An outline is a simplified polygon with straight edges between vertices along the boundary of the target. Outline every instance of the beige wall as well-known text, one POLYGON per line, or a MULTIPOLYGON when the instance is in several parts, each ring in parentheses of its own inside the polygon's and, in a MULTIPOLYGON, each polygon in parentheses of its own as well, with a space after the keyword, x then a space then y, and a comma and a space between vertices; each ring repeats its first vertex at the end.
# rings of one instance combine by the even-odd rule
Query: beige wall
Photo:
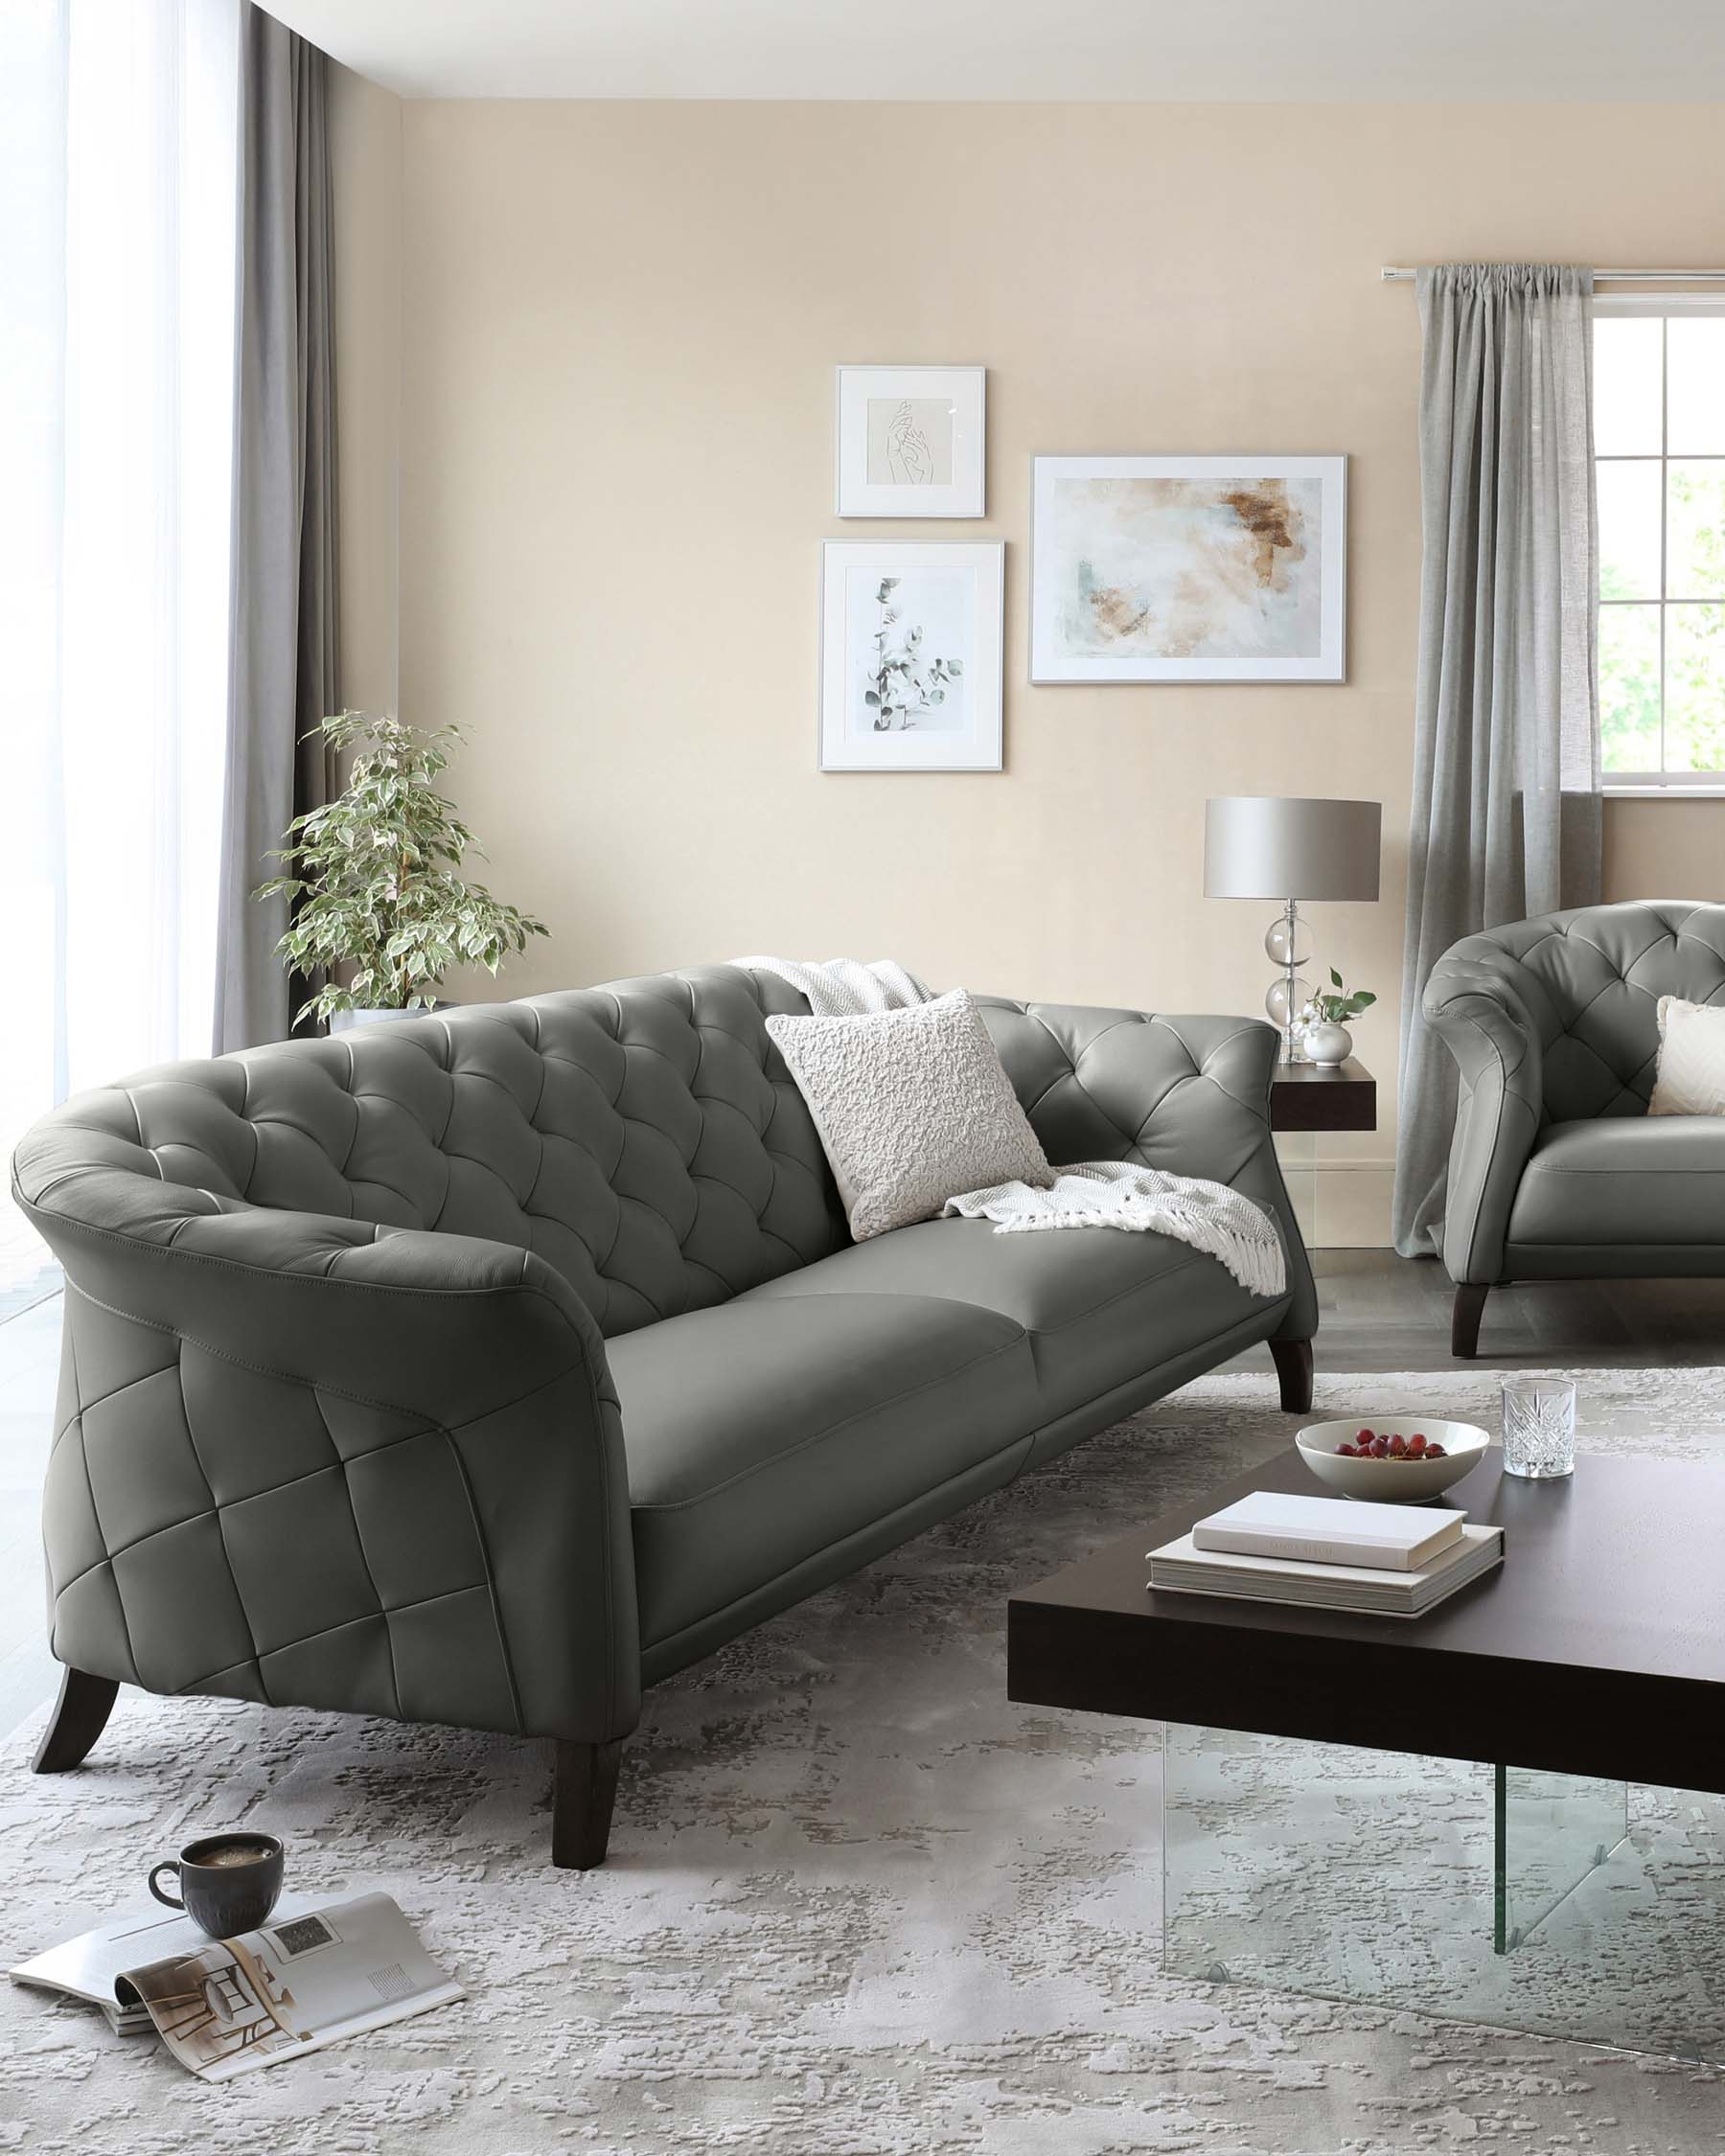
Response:
MULTIPOLYGON (((475 729, 455 791, 489 844, 495 886, 543 914, 556 935, 505 978, 517 992, 758 951, 899 955, 939 983, 1170 1009, 1257 1008, 1264 908, 1200 898, 1203 800, 1229 791, 1381 796, 1387 834, 1383 903, 1315 909, 1322 955, 1383 998, 1357 1037, 1383 1081, 1380 1133, 1333 1144, 1327 1239, 1375 1239, 1387 1215, 1418 567, 1414 296, 1376 280, 1380 263, 1507 254, 1614 262, 1716 262, 1725 211, 1716 108, 1002 106, 424 103, 403 105, 400 626, 402 707, 423 724, 456 719, 475 729), (1031 452, 1251 450, 1350 454, 1349 667, 1346 686, 1030 689, 1024 678, 1031 452), (815 768, 817 550, 822 536, 1005 539, 1007 545, 1006 771, 1002 776, 819 776, 815 768), (840 524, 832 516, 832 366, 864 360, 982 362, 989 368, 989 518, 978 524, 840 524)), ((1614 891, 1714 892, 1725 803, 1613 809, 1608 868, 1614 891)), ((385 602, 348 584, 350 614, 385 602)))
POLYGON ((1725 901, 1725 800, 1655 801, 1625 799, 1606 803, 1603 868, 1605 894, 1609 899, 1656 896, 1725 901))

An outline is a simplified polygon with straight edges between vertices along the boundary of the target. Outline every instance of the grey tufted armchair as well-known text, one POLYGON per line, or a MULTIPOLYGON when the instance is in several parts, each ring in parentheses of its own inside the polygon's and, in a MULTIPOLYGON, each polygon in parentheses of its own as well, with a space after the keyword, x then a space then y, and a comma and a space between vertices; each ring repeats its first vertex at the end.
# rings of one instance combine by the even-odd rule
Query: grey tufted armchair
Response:
POLYGON ((1660 1048, 1656 1010, 1660 996, 1725 1004, 1725 906, 1640 901, 1565 911, 1488 930, 1457 943, 1432 971, 1423 1012, 1460 1066, 1460 1096, 1450 1164, 1443 1257, 1456 1289, 1451 1347, 1457 1356, 1474 1356, 1488 1289, 1512 1280, 1597 1277, 1725 1276, 1725 1118, 1646 1115, 1660 1048))
POLYGON ((150 1070, 66 1103, 27 1135, 13 1162, 16 1193, 66 1268, 61 1395, 43 1503, 53 1646, 66 1678, 37 1767, 76 1767, 100 1735, 119 1685, 441 1723, 555 1742, 554 1862, 584 1869, 603 1859, 620 1752, 649 1686, 1185 1380, 1259 1342, 1271 1347, 1288 1410, 1310 1408, 1315 1296, 1267 1127, 1275 1032, 1255 1021, 982 1001, 991 1035, 1051 1158, 1129 1159, 1229 1181, 1270 1210, 1288 1254, 1285 1293, 1255 1296, 1213 1260, 1166 1238, 1102 1230, 996 1236, 985 1221, 928 1221, 853 1247, 815 1127, 764 1021, 807 1006, 776 978, 713 966, 150 1070))

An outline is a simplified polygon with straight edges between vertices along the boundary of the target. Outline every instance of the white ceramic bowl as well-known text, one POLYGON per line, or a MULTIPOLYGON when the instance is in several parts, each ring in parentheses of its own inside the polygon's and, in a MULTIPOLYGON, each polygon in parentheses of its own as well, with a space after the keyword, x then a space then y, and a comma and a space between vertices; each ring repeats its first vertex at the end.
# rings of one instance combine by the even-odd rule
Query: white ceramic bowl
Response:
POLYGON ((1296 1441, 1306 1466, 1322 1480, 1346 1497, 1378 1502, 1423 1502, 1452 1488, 1478 1464, 1489 1442, 1487 1433, 1478 1426, 1417 1413, 1364 1415, 1311 1424, 1298 1433, 1296 1441), (1352 1442, 1363 1426, 1378 1434, 1410 1437, 1418 1432, 1446 1449, 1441 1459, 1414 1461, 1341 1456, 1336 1448, 1344 1442, 1352 1442))

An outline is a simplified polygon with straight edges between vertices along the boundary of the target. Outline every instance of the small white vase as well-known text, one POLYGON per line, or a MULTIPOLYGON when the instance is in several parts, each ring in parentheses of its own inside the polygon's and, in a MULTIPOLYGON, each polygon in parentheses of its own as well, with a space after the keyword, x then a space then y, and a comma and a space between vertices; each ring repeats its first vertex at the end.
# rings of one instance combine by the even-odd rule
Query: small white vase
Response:
POLYGON ((1335 1067, 1345 1062, 1352 1053, 1353 1044, 1349 1031, 1341 1024, 1320 1021, 1308 1027, 1304 1036, 1303 1045, 1312 1062, 1322 1067, 1335 1067))

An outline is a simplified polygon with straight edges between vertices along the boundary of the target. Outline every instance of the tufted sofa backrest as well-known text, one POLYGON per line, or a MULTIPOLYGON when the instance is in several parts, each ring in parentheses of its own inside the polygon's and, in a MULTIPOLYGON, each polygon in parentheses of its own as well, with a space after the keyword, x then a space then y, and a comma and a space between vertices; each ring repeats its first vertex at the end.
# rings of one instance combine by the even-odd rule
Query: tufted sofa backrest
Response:
POLYGON ((243 1204, 485 1238, 534 1251, 568 1280, 609 1336, 717 1301, 831 1252, 849 1237, 811 1116, 764 1028, 768 1012, 805 1012, 804 999, 772 978, 717 966, 358 1028, 331 1039, 283 1044, 235 1056, 167 1066, 71 1099, 32 1133, 32 1145, 52 1147, 51 1179, 122 1173, 209 1194, 221 1209, 243 1204))
POLYGON ((1657 1001, 1668 993, 1700 1003, 1725 1003, 1725 906, 1676 902, 1626 902, 1560 912, 1494 929, 1457 944, 1434 972, 1434 984, 1453 991, 1472 985, 1514 998, 1541 1043, 1544 1110, 1551 1122, 1644 1113, 1651 1091, 1659 1046, 1657 1001))

